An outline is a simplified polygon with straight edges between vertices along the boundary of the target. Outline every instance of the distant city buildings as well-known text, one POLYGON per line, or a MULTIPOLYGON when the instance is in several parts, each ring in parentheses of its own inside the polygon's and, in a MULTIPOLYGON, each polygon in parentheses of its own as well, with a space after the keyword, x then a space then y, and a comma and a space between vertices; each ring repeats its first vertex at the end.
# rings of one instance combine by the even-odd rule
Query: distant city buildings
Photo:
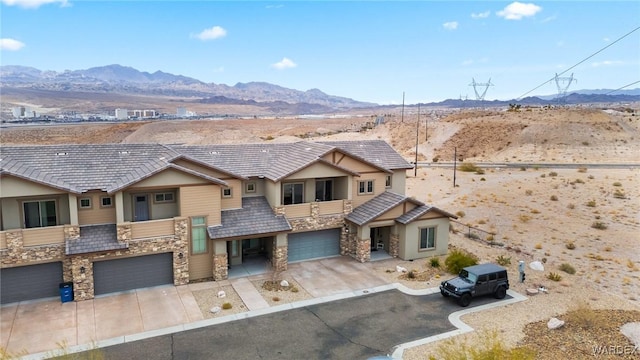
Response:
POLYGON ((179 118, 188 117, 198 116, 197 115, 195 112, 189 111, 184 107, 178 107, 176 112, 176 116, 179 118))
POLYGON ((15 119, 28 118, 34 118, 39 116, 39 113, 36 111, 24 106, 19 106, 21 107, 13 107, 12 110, 12 114, 15 119))
POLYGON ((116 109, 115 110, 115 118, 118 120, 124 120, 128 119, 128 110, 126 109, 122 109, 118 108, 116 109))

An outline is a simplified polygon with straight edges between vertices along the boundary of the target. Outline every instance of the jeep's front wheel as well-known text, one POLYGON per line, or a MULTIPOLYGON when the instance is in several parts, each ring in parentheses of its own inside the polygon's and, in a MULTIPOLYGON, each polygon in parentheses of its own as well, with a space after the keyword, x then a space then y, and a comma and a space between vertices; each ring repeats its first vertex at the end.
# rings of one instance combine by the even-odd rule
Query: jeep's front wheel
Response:
POLYGON ((467 307, 470 304, 471 300, 471 295, 468 293, 466 293, 462 295, 458 300, 459 305, 463 307, 467 307))
POLYGON ((495 298, 500 299, 504 299, 506 295, 506 288, 503 286, 499 286, 496 290, 494 294, 495 298))
POLYGON ((449 297, 449 294, 447 293, 443 290, 440 291, 442 296, 445 297, 449 297))

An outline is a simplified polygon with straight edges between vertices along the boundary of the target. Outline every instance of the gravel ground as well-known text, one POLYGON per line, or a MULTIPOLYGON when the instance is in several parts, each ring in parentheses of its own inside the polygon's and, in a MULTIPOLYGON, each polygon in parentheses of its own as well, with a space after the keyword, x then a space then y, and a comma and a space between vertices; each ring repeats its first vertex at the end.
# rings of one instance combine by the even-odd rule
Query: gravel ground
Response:
POLYGON ((283 279, 289 283, 289 288, 280 290, 268 290, 263 287, 264 281, 271 281, 267 279, 254 280, 252 282, 255 287, 267 302, 271 306, 275 306, 304 300, 312 298, 312 296, 294 280, 289 278, 284 277, 283 279), (291 290, 295 288, 297 292, 291 290))
POLYGON ((211 318, 235 314, 248 311, 248 310, 238 294, 231 285, 218 286, 213 281, 210 288, 194 291, 192 293, 198 304, 204 318, 211 318), (217 313, 213 313, 209 310, 216 306, 220 307, 227 302, 232 304, 232 309, 224 309, 217 313), (225 292, 225 297, 221 298, 217 297, 220 290, 225 292))

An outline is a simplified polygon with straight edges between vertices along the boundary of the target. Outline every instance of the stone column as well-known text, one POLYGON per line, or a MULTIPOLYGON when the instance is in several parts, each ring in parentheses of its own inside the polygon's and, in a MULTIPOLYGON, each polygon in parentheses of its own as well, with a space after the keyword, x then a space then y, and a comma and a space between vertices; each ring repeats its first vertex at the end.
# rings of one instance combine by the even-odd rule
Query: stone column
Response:
POLYGON ((5 235, 7 248, 7 260, 19 260, 24 251, 23 232, 20 228, 16 230, 10 230, 6 231, 5 235))
POLYGON ((344 200, 343 211, 344 215, 347 215, 351 213, 353 208, 352 207, 352 200, 344 200))
POLYGON ((117 241, 121 243, 127 243, 131 240, 132 236, 132 229, 130 221, 125 223, 121 223, 117 225, 117 241))
POLYGON ((319 216, 319 206, 318 202, 311 202, 310 205, 310 214, 312 219, 317 219, 319 216))
POLYGON ((284 216, 285 214, 285 207, 283 206, 277 206, 273 208, 274 212, 276 216, 284 216))
POLYGON ((77 225, 64 225, 63 229, 64 233, 65 241, 74 240, 78 240, 80 237, 80 227, 77 225))
POLYGON ((398 257, 399 255, 399 235, 397 234, 392 234, 390 235, 389 244, 389 249, 388 253, 393 257, 398 257))
POLYGON ((226 280, 228 277, 228 257, 226 253, 221 254, 214 254, 213 259, 213 280, 226 280))
POLYGON ((189 283, 189 277, 188 234, 188 218, 174 218, 174 233, 173 256, 174 285, 183 285, 189 283))
POLYGON ((368 238, 364 239, 357 239, 356 248, 356 252, 355 256, 356 260, 362 263, 371 261, 370 260, 371 255, 370 242, 371 240, 368 238))
POLYGON ((344 256, 345 255, 349 255, 349 238, 351 230, 349 225, 346 222, 345 226, 343 226, 341 230, 340 241, 340 254, 344 256))
POLYGON ((77 256, 72 258, 71 270, 74 286, 74 300, 79 301, 93 299, 94 297, 94 289, 93 264, 88 257, 77 256))

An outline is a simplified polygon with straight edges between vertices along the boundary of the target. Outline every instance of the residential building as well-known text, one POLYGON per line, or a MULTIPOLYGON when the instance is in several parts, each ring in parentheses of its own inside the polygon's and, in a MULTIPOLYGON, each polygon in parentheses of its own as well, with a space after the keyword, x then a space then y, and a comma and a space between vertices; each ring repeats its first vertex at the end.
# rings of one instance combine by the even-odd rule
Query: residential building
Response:
POLYGON ((124 120, 128 119, 128 110, 126 109, 122 109, 118 108, 116 109, 115 110, 115 118, 118 120, 124 120))
POLYGON ((56 295, 60 282, 72 282, 76 300, 90 299, 101 294, 169 283, 179 285, 201 279, 223 280, 227 278, 229 269, 250 259, 261 258, 276 270, 286 270, 290 262, 333 256, 349 256, 360 262, 370 261, 371 251, 383 251, 405 260, 429 257, 446 253, 450 218, 454 215, 405 196, 406 171, 413 167, 385 142, 375 141, 183 146, 152 144, 53 145, 45 146, 3 146, 0 150, 0 286, 0 302, 5 303, 56 295))

